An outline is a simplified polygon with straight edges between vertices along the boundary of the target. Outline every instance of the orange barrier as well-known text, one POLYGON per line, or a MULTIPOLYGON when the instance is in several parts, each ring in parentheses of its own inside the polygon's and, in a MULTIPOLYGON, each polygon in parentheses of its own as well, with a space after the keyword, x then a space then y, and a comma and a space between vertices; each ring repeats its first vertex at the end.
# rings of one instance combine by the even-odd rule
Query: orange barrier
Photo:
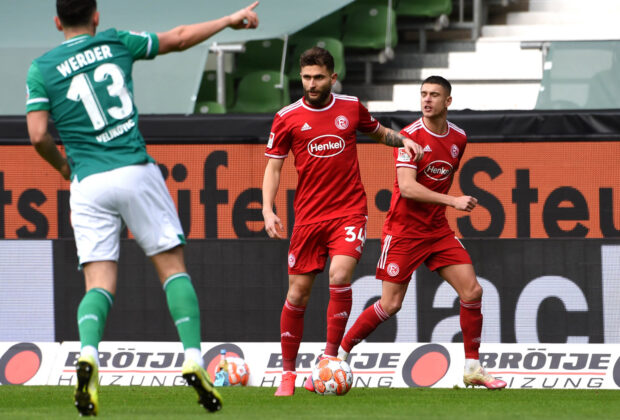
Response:
MULTIPOLYGON (((450 194, 465 193, 479 198, 479 205, 470 215, 449 208, 447 213, 450 223, 461 237, 525 238, 568 237, 600 238, 620 236, 620 171, 616 168, 620 158, 620 142, 533 143, 469 143, 450 194)), ((260 236, 263 228, 261 210, 261 185, 266 159, 263 145, 236 144, 226 145, 168 145, 148 145, 149 152, 164 169, 168 187, 178 207, 183 225, 190 239, 211 238, 232 238, 260 236)), ((2 146, 0 157, 0 239, 70 237, 68 206, 69 184, 36 154, 32 146, 2 146)), ((374 144, 358 144, 358 151, 364 183, 368 197, 369 217, 368 238, 379 238, 395 176, 390 148, 374 144)), ((290 156, 284 167, 275 207, 289 233, 292 211, 292 199, 296 182, 295 170, 290 156)))

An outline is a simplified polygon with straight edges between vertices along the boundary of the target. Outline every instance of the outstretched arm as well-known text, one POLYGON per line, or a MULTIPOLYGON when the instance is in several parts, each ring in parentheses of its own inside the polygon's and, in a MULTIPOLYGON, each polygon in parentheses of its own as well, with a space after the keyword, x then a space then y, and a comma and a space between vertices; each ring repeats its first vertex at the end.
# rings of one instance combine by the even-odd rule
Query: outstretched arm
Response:
POLYGON ((49 112, 41 110, 39 111, 32 111, 27 114, 27 126, 30 139, 38 154, 44 158, 48 163, 61 173, 64 179, 69 179, 71 171, 66 158, 61 154, 48 130, 48 124, 49 112))
POLYGON ((275 198, 279 187, 281 170, 285 159, 280 159, 270 158, 266 167, 263 181, 262 192, 263 205, 262 212, 264 219, 265 229, 270 238, 282 238, 279 232, 283 231, 283 226, 279 217, 275 214, 273 210, 275 198))
POLYGON ((477 204, 477 199, 470 196, 461 196, 457 197, 432 191, 423 185, 417 182, 416 178, 417 170, 407 167, 397 167, 397 173, 398 183, 401 194, 404 198, 426 203, 436 204, 453 207, 457 210, 471 212, 477 204))
POLYGON ((254 3, 230 15, 204 22, 188 25, 183 25, 162 33, 157 34, 159 42, 159 55, 171 52, 182 51, 198 44, 202 42, 224 29, 228 27, 235 29, 253 29, 257 27, 259 22, 257 14, 252 10, 260 3, 256 0, 254 3))
POLYGON ((392 147, 404 147, 406 152, 413 157, 415 162, 421 160, 424 154, 423 148, 412 140, 391 129, 379 124, 379 128, 373 133, 366 133, 369 137, 376 141, 392 147))

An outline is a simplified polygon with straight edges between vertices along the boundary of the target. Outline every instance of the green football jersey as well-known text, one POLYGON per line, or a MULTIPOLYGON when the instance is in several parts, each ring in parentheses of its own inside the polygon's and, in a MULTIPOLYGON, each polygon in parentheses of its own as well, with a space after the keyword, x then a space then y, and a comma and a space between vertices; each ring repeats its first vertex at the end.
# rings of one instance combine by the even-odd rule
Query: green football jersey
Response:
POLYGON ((138 129, 138 114, 133 98, 132 68, 134 60, 155 58, 159 48, 157 35, 153 33, 137 33, 109 29, 93 36, 81 35, 69 39, 32 62, 27 77, 27 93, 26 112, 41 110, 49 111, 65 148, 73 177, 77 176, 79 181, 89 175, 125 166, 155 161, 147 154, 144 140, 138 129))

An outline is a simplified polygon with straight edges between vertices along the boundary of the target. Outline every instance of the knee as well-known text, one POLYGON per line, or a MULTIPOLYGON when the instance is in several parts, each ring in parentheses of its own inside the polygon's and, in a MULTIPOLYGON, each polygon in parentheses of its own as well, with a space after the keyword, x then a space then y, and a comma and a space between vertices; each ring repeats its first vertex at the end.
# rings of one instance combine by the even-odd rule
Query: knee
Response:
POLYGON ((392 316, 394 315, 401 309, 402 305, 402 299, 394 298, 389 299, 387 298, 382 297, 380 303, 382 308, 388 315, 392 316))
POLYGON ((466 302, 470 302, 477 301, 481 300, 483 294, 483 290, 479 283, 475 282, 472 286, 463 291, 460 297, 462 301, 466 302))
POLYGON ((329 281, 330 285, 345 285, 351 282, 350 276, 351 277, 350 273, 345 269, 336 269, 329 272, 330 277, 329 281))
POLYGON ((306 306, 310 296, 311 288, 306 287, 301 285, 290 285, 287 295, 287 300, 292 304, 298 306, 306 306))

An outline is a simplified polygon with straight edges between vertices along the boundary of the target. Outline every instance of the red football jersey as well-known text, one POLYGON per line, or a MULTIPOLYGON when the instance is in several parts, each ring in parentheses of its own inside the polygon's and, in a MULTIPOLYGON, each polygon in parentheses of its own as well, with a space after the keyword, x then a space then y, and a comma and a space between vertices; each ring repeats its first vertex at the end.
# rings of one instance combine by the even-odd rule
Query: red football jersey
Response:
MULTIPOLYGON (((395 149, 394 156, 396 167, 410 167, 417 171, 416 181, 429 189, 439 193, 448 194, 454 175, 457 170, 466 145, 466 136, 465 131, 448 121, 448 131, 442 135, 438 135, 425 128, 422 117, 399 132, 422 146, 425 153, 423 159, 416 163, 401 149, 395 149)), ((445 216, 445 206, 436 204, 424 203, 401 197, 397 176, 390 206, 383 229, 384 233, 395 236, 416 237, 442 236, 452 231, 445 216)))
POLYGON ((366 195, 361 180, 356 144, 356 130, 366 133, 375 132, 379 127, 379 122, 374 119, 356 97, 337 94, 332 94, 332 101, 324 108, 314 108, 308 105, 303 98, 280 110, 275 116, 265 154, 269 158, 286 158, 290 149, 294 156, 298 179, 294 203, 296 225, 308 224, 355 214, 367 215, 366 195))

